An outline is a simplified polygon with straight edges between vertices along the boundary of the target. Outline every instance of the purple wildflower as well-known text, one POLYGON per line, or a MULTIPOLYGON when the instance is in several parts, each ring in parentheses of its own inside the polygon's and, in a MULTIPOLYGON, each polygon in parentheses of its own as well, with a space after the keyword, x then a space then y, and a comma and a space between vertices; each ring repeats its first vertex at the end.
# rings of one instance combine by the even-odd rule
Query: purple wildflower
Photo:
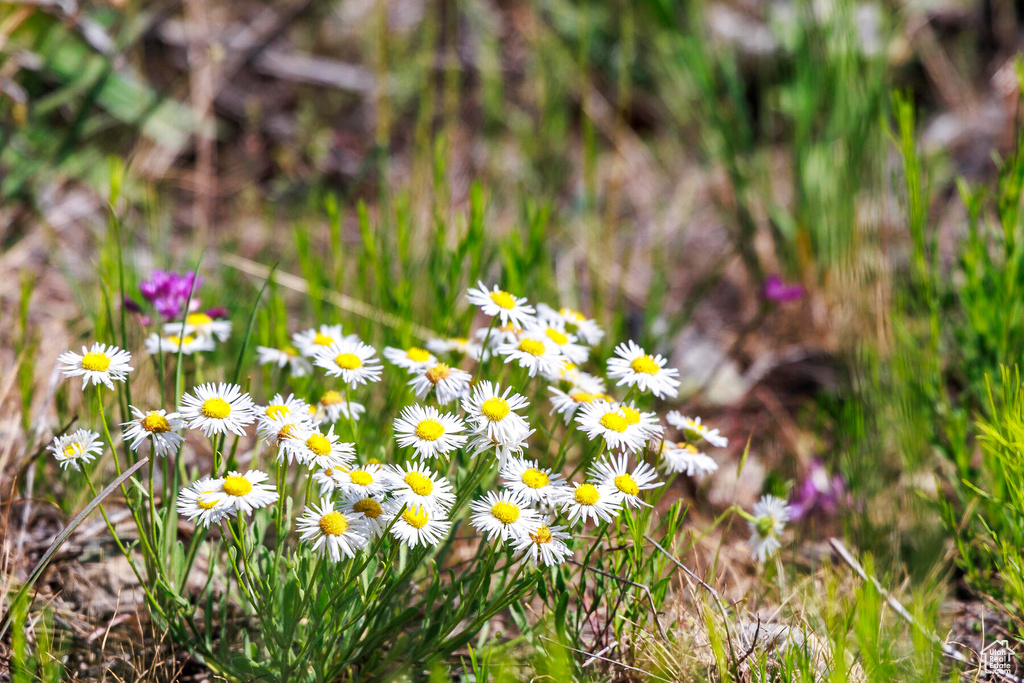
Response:
POLYGON ((208 317, 215 319, 225 319, 229 317, 229 312, 225 307, 220 306, 216 307, 213 307, 206 310, 205 313, 208 317))
MULTIPOLYGON (((173 319, 179 317, 183 311, 183 306, 189 299, 190 294, 201 285, 202 279, 191 271, 183 275, 177 273, 154 270, 150 280, 140 283, 140 290, 145 298, 167 319, 173 319)), ((189 307, 191 312, 199 309, 201 301, 193 295, 189 307)))
POLYGON ((826 515, 832 515, 847 501, 845 481, 841 475, 829 475, 822 460, 816 457, 812 462, 806 476, 796 489, 790 502, 791 519, 797 520, 815 512, 826 515))
POLYGON ((767 300, 778 302, 786 302, 796 300, 802 298, 805 292, 805 288, 798 284, 791 285, 786 283, 779 275, 770 275, 764 282, 762 289, 762 297, 767 300))

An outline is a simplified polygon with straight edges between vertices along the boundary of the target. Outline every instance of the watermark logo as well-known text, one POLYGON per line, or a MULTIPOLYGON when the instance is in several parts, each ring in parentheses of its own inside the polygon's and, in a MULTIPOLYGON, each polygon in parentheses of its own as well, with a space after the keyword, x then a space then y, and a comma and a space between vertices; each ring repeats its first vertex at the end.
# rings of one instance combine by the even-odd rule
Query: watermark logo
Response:
POLYGON ((1008 675, 1012 673, 1014 661, 1016 657, 1008 645, 1008 640, 1002 639, 989 644, 980 652, 980 672, 984 674, 1008 675))

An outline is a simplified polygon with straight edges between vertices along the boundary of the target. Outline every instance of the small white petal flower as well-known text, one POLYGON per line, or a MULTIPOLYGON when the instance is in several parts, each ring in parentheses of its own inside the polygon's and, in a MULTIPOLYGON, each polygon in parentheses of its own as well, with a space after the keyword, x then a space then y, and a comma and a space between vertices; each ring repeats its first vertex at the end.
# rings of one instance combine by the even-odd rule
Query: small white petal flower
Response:
POLYGON ((558 491, 554 498, 554 502, 561 506, 562 511, 566 514, 568 522, 573 525, 578 519, 584 522, 590 517, 596 523, 599 519, 606 522, 611 522, 620 514, 622 507, 622 495, 616 488, 597 484, 572 482, 572 488, 567 487, 558 491))
POLYGON ((391 480, 384 468, 378 464, 367 464, 356 466, 349 466, 333 469, 332 476, 344 496, 378 497, 388 492, 391 487, 391 480))
POLYGON ((657 416, 654 412, 643 412, 637 409, 632 402, 628 404, 622 403, 614 404, 622 413, 629 425, 629 428, 640 434, 645 441, 661 437, 663 430, 657 416))
POLYGON ((679 411, 672 411, 666 415, 666 420, 673 426, 685 433, 687 437, 692 439, 701 438, 714 447, 723 448, 728 446, 728 438, 721 435, 718 429, 713 429, 702 423, 700 417, 691 418, 684 416, 679 411))
POLYGON ((370 538, 377 538, 383 533, 401 507, 394 501, 386 500, 379 496, 366 496, 355 494, 346 497, 342 502, 340 507, 343 511, 362 514, 367 523, 370 538))
POLYGON ((194 387, 193 392, 184 394, 181 401, 180 413, 190 429, 200 429, 208 437, 229 432, 242 436, 245 434, 245 427, 255 421, 256 417, 255 405, 248 393, 243 393, 238 385, 223 383, 208 383, 194 387))
POLYGON ((394 432, 398 445, 402 447, 413 447, 421 459, 443 456, 460 447, 466 443, 468 436, 462 433, 465 427, 461 419, 450 413, 441 414, 435 407, 414 405, 405 408, 398 418, 394 419, 394 432))
POLYGON ((319 350, 327 348, 334 344, 340 344, 344 342, 358 342, 358 335, 343 335, 342 325, 320 325, 319 328, 313 328, 292 334, 292 346, 298 350, 301 354, 307 357, 314 357, 319 350))
POLYGON ((600 461, 593 466, 589 473, 590 479, 595 483, 615 488, 622 496, 623 504, 627 507, 635 508, 649 505, 640 498, 640 492, 662 486, 663 482, 657 481, 657 474, 653 467, 643 462, 639 462, 634 470, 629 470, 626 456, 622 454, 617 457, 613 456, 600 461))
POLYGON ((443 363, 422 367, 408 384, 413 390, 418 400, 423 400, 433 390, 438 403, 444 405, 461 398, 469 392, 469 384, 472 378, 470 374, 460 369, 451 367, 443 363))
POLYGON ((498 492, 488 491, 482 498, 470 503, 471 515, 470 522, 473 527, 484 533, 489 541, 496 540, 509 541, 537 530, 540 525, 540 517, 537 511, 528 507, 528 502, 520 494, 506 490, 498 492))
POLYGON ((591 393, 582 389, 574 388, 566 392, 554 386, 549 386, 548 390, 552 394, 551 398, 552 408, 551 413, 561 414, 566 424, 569 424, 580 406, 604 400, 604 393, 591 393))
POLYGON ((437 510, 431 510, 422 506, 415 505, 407 507, 392 525, 392 534, 408 546, 414 548, 418 545, 436 545, 449 535, 451 528, 451 522, 447 520, 446 512, 437 510))
POLYGON ((215 319, 203 312, 195 312, 187 315, 184 321, 173 321, 164 324, 163 328, 165 335, 176 335, 180 337, 194 336, 215 339, 221 342, 226 341, 230 335, 232 327, 230 320, 222 319, 215 319))
POLYGON ((563 357, 572 364, 582 364, 588 360, 590 352, 587 347, 579 344, 576 335, 567 332, 563 322, 557 320, 555 321, 539 322, 526 330, 528 334, 545 336, 556 346, 563 357))
POLYGON ((293 438, 285 440, 281 445, 281 450, 287 452, 283 455, 289 462, 293 459, 302 464, 315 469, 347 467, 355 460, 355 449, 354 444, 341 442, 332 425, 326 434, 315 428, 300 432, 293 438))
POLYGON ((514 440, 529 428, 526 420, 516 412, 527 407, 529 403, 524 396, 512 392, 512 388, 507 386, 503 393, 499 386, 488 381, 482 381, 475 386, 471 395, 463 399, 462 406, 470 423, 476 433, 485 435, 495 443, 506 443, 514 440))
POLYGON ((186 425, 179 414, 174 412, 168 413, 162 409, 143 412, 134 406, 129 406, 135 419, 120 425, 124 428, 123 439, 132 451, 137 451, 148 442, 152 448, 153 456, 164 456, 177 451, 184 441, 184 436, 178 433, 186 425))
POLYGON ((83 389, 90 384, 98 386, 101 382, 111 389, 114 389, 113 381, 125 382, 127 374, 135 369, 130 366, 131 354, 117 347, 96 342, 89 348, 83 346, 81 356, 69 350, 59 355, 58 362, 65 377, 82 377, 83 389))
POLYGON ((309 420, 309 405, 302 399, 290 393, 286 398, 278 392, 268 403, 265 407, 257 408, 257 419, 260 424, 270 421, 271 422, 283 420, 309 420))
POLYGON ((237 514, 237 509, 227 502, 227 495, 220 490, 219 483, 215 480, 204 478, 186 487, 182 488, 178 495, 177 506, 177 512, 199 526, 208 527, 212 524, 219 523, 222 519, 237 514))
POLYGON ((285 346, 280 348, 261 346, 257 346, 257 360, 260 365, 276 365, 280 368, 288 367, 291 377, 303 377, 309 375, 312 371, 312 364, 300 354, 294 346, 285 346))
POLYGON ((748 522, 751 534, 748 544, 752 558, 762 562, 771 557, 781 548, 780 536, 791 516, 790 508, 786 501, 771 495, 765 495, 754 505, 753 514, 754 519, 748 522))
POLYGON ((604 335, 604 331, 595 320, 589 319, 579 311, 567 307, 563 307, 557 311, 544 304, 538 304, 537 309, 538 318, 547 322, 560 321, 570 332, 574 332, 584 343, 592 346, 600 342, 604 335))
POLYGON ((251 470, 243 474, 235 471, 229 472, 226 477, 209 480, 213 490, 224 494, 224 501, 226 505, 237 511, 249 514, 255 510, 275 503, 279 497, 274 485, 263 483, 270 477, 266 473, 258 470, 251 470))
POLYGON ((497 353, 505 357, 505 363, 517 361, 519 366, 527 369, 531 377, 539 375, 550 376, 558 372, 565 360, 558 348, 552 341, 545 336, 528 333, 515 342, 502 344, 495 349, 497 353))
POLYGON ((662 465, 667 473, 684 473, 688 476, 711 474, 719 468, 717 462, 694 446, 684 442, 673 443, 665 442, 661 451, 662 465))
POLYGON ((447 512, 454 503, 455 497, 450 484, 445 478, 438 475, 421 463, 411 462, 404 466, 394 465, 388 467, 387 473, 391 481, 392 493, 398 503, 410 506, 423 506, 429 510, 447 512))
POLYGON ((358 386, 364 383, 380 381, 383 366, 376 357, 376 350, 371 346, 357 340, 351 340, 332 344, 327 347, 317 347, 314 356, 314 364, 319 367, 324 368, 329 376, 340 377, 343 382, 351 387, 358 386))
POLYGON ((575 419, 581 429, 587 433, 588 437, 592 440, 600 436, 604 439, 610 449, 614 451, 622 449, 632 451, 637 451, 647 442, 642 430, 630 424, 622 409, 606 402, 601 401, 581 405, 575 419))
POLYGON ((145 342, 147 353, 156 356, 162 353, 166 355, 176 355, 180 350, 183 355, 189 355, 199 352, 212 351, 215 347, 215 343, 211 338, 202 336, 190 336, 181 337, 174 335, 162 336, 152 332, 145 342))
POLYGON ((90 463, 103 452, 103 444, 98 433, 85 429, 79 429, 72 433, 55 437, 53 443, 46 448, 53 454, 62 469, 72 468, 81 472, 80 463, 90 463))
POLYGON ((471 342, 468 338, 454 337, 449 338, 436 338, 427 341, 427 349, 436 354, 447 353, 457 353, 470 356, 479 359, 482 349, 481 345, 471 342))
POLYGON ((478 288, 468 288, 467 293, 467 298, 471 304, 478 306, 484 314, 490 317, 499 317, 502 325, 511 324, 521 327, 534 320, 534 308, 527 303, 527 299, 517 297, 500 289, 496 285, 489 291, 483 282, 478 282, 478 288))
POLYGON ((617 385, 635 386, 641 391, 649 391, 654 395, 661 398, 673 398, 677 396, 680 383, 678 378, 678 369, 665 367, 667 360, 659 354, 653 356, 646 353, 644 349, 631 341, 617 345, 615 349, 616 356, 609 359, 607 365, 607 375, 609 380, 618 379, 617 385))
POLYGON ((552 525, 550 520, 542 520, 542 524, 535 530, 514 540, 513 545, 517 556, 528 557, 534 565, 538 566, 542 563, 546 566, 555 566, 562 563, 573 555, 567 544, 570 537, 564 526, 552 525))
POLYGON ((506 441, 496 441, 484 434, 480 434, 474 437, 467 446, 467 451, 474 458, 487 451, 492 451, 498 462, 498 468, 504 467, 509 458, 521 455, 530 436, 534 434, 536 430, 527 428, 510 436, 506 441))
POLYGON ((339 562, 343 557, 353 558, 357 551, 367 546, 370 533, 369 527, 362 513, 337 510, 330 498, 323 497, 319 506, 314 504, 309 505, 299 519, 297 525, 301 540, 312 545, 313 550, 335 562, 339 562))
POLYGON ((316 418, 322 423, 333 423, 343 419, 358 422, 361 416, 367 410, 363 404, 353 401, 349 402, 341 392, 333 390, 327 390, 321 397, 316 406, 316 418))
POLYGON ((548 501, 555 497, 558 491, 566 488, 566 484, 561 474, 555 473, 551 469, 541 468, 538 461, 512 457, 498 471, 505 488, 522 496, 528 504, 540 503, 548 501))
POLYGON ((412 372, 420 372, 427 368, 437 364, 437 360, 435 356, 425 349, 413 346, 405 349, 390 347, 385 347, 383 354, 384 358, 393 364, 406 370, 412 372))

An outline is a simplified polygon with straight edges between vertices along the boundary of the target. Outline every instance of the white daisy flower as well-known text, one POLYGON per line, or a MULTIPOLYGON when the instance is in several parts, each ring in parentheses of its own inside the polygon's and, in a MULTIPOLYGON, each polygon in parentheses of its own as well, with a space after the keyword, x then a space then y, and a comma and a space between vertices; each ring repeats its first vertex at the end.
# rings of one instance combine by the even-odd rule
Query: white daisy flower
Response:
POLYGON ((467 298, 471 304, 480 307, 483 313, 490 317, 499 317, 502 325, 510 323, 520 327, 524 327, 534 320, 535 309, 527 303, 527 299, 517 297, 500 289, 496 285, 489 291, 483 282, 478 282, 478 288, 468 288, 467 293, 467 298))
POLYGON ((261 346, 257 346, 257 360, 260 365, 276 365, 280 368, 288 367, 291 377, 303 377, 309 375, 312 371, 312 364, 300 354, 295 347, 288 345, 280 348, 261 346))
POLYGON ((414 405, 405 408, 395 420, 393 430, 399 447, 413 447, 421 459, 431 458, 445 455, 465 444, 468 436, 462 433, 465 427, 461 419, 450 413, 441 414, 435 407, 414 405))
POLYGON ((517 556, 528 557, 534 565, 538 566, 542 563, 546 566, 555 566, 562 563, 573 555, 567 544, 570 535, 565 531, 566 527, 558 525, 551 525, 550 520, 545 520, 537 529, 530 532, 513 540, 513 546, 517 556))
POLYGON ((347 496, 372 497, 378 497, 388 492, 391 487, 391 481, 386 471, 378 464, 368 464, 364 465, 333 469, 332 477, 338 484, 343 494, 347 496))
POLYGON ((255 405, 248 393, 243 393, 238 385, 223 383, 208 383, 194 387, 193 392, 184 394, 181 401, 180 414, 186 421, 190 429, 201 429, 206 437, 229 432, 242 436, 245 434, 245 427, 255 421, 256 417, 255 405))
POLYGON ((643 349, 631 340, 615 347, 616 356, 609 359, 607 363, 607 375, 610 380, 618 379, 617 385, 637 386, 640 391, 649 391, 658 398, 673 398, 677 396, 679 384, 678 369, 665 367, 667 360, 659 354, 653 356, 646 353, 643 349))
POLYGON ((590 352, 587 347, 579 344, 576 335, 567 332, 563 323, 559 321, 547 321, 537 323, 529 328, 528 333, 542 335, 546 337, 554 344, 565 359, 574 364, 582 364, 588 360, 590 352))
POLYGON ((212 524, 216 524, 226 517, 237 515, 236 509, 227 503, 227 495, 220 491, 218 482, 207 477, 181 489, 179 493, 176 506, 179 513, 198 526, 208 527, 212 524))
POLYGON ((469 392, 469 386, 472 376, 468 373, 460 369, 451 367, 445 363, 441 363, 422 368, 408 384, 413 390, 418 400, 423 400, 433 390, 439 404, 444 405, 460 398, 469 392))
POLYGON ((343 335, 341 325, 320 325, 319 328, 313 328, 292 334, 292 346, 298 350, 301 354, 307 357, 314 357, 319 350, 326 349, 332 345, 358 341, 358 335, 343 335))
POLYGON ((544 502, 554 497, 558 490, 566 488, 566 484, 561 474, 555 473, 550 469, 541 468, 538 461, 512 457, 499 469, 499 475, 505 488, 523 497, 527 504, 531 504, 544 502))
POLYGON ((447 520, 446 513, 442 511, 430 510, 424 506, 414 505, 406 508, 394 523, 392 527, 392 535, 399 539, 408 546, 414 548, 418 545, 436 545, 449 535, 451 528, 451 522, 447 520))
POLYGON ((457 353, 467 355, 473 358, 479 358, 482 350, 481 345, 470 341, 469 339, 460 337, 452 337, 448 338, 436 338, 427 341, 427 349, 436 354, 447 353, 457 353))
POLYGON ((164 324, 163 328, 165 335, 177 335, 181 337, 191 336, 211 338, 221 342, 226 341, 230 335, 232 327, 231 321, 226 319, 215 319, 203 312, 195 312, 187 315, 183 323, 179 321, 173 321, 164 324))
POLYGON ((599 436, 603 438, 612 451, 623 449, 631 451, 637 451, 645 444, 646 440, 641 430, 630 425, 624 412, 614 405, 602 401, 581 405, 575 419, 581 429, 587 433, 589 439, 593 440, 599 436))
POLYGON ((303 435, 314 429, 314 423, 309 419, 308 414, 298 413, 293 413, 274 418, 265 417, 260 420, 257 431, 259 439, 272 448, 278 449, 277 458, 278 463, 291 463, 295 456, 295 448, 290 447, 293 441, 300 439, 303 435))
POLYGON ((312 475, 312 479, 319 487, 321 497, 329 495, 341 487, 340 481, 335 478, 335 474, 341 468, 332 468, 329 467, 316 471, 312 475))
POLYGON ((663 428, 654 412, 643 412, 637 409, 632 402, 628 404, 622 403, 616 404, 621 411, 631 429, 640 433, 645 440, 653 439, 662 435, 663 428))
POLYGON ((786 501, 771 495, 764 495, 753 507, 753 519, 748 521, 751 537, 747 543, 751 553, 751 557, 759 562, 763 562, 774 555, 781 546, 780 536, 784 530, 786 524, 790 519, 790 507, 786 501))
POLYGON ((472 526, 486 535, 489 542, 497 539, 508 541, 535 531, 540 525, 540 517, 537 511, 528 507, 528 502, 519 494, 506 490, 498 492, 488 491, 482 498, 470 503, 471 515, 470 522, 472 526))
POLYGON ((577 310, 565 306, 556 311, 545 304, 538 304, 537 309, 538 318, 545 321, 557 321, 562 323, 570 332, 574 332, 581 342, 592 346, 600 342, 604 335, 604 331, 596 321, 588 318, 577 310))
POLYGON ((510 323, 505 325, 499 325, 492 328, 478 328, 474 333, 475 338, 482 344, 486 339, 489 349, 492 349, 503 343, 515 343, 523 332, 523 328, 510 323), (490 329, 490 334, 488 339, 488 330, 490 329))
POLYGON ((80 463, 90 463, 98 456, 102 454, 104 447, 99 434, 87 429, 79 429, 72 433, 55 437, 53 443, 46 448, 53 454, 62 469, 72 468, 77 471, 81 471, 80 463))
POLYGON ((314 357, 314 364, 319 367, 324 368, 329 376, 340 377, 342 381, 350 386, 357 386, 367 382, 375 382, 380 381, 383 367, 375 355, 376 351, 373 347, 357 340, 350 340, 324 347, 317 348, 314 357))
POLYGON ((348 496, 341 502, 341 509, 346 512, 353 513, 361 513, 367 523, 370 538, 377 538, 383 533, 401 506, 392 501, 384 499, 378 496, 365 496, 357 494, 348 496))
POLYGON ((283 419, 308 420, 309 412, 309 405, 302 399, 290 394, 286 397, 279 393, 274 395, 265 407, 257 407, 257 420, 261 423, 268 421, 278 421, 283 419))
POLYGON ((346 467, 355 460, 355 448, 353 443, 340 442, 332 425, 326 435, 317 429, 313 429, 301 432, 294 438, 288 439, 281 444, 281 449, 287 452, 286 456, 289 462, 293 458, 301 464, 306 465, 314 469, 346 467))
POLYGON ((147 353, 155 356, 162 353, 168 355, 177 354, 180 348, 182 355, 189 355, 199 352, 212 351, 215 347, 214 341, 208 337, 185 336, 181 337, 174 335, 162 336, 152 332, 147 338, 145 342, 147 353))
POLYGON ((700 417, 692 418, 684 416, 678 411, 672 411, 666 415, 666 420, 673 426, 681 430, 691 439, 701 438, 714 447, 723 448, 728 446, 728 438, 721 435, 717 428, 713 429, 702 423, 700 417))
POLYGON ((384 358, 395 365, 411 372, 419 372, 438 363, 435 356, 425 349, 413 346, 405 349, 390 347, 385 347, 383 354, 384 358))
POLYGON ((580 406, 604 400, 603 393, 593 393, 577 388, 572 388, 567 393, 554 386, 549 386, 549 391, 552 395, 550 399, 552 404, 552 409, 549 414, 557 413, 563 416, 565 424, 569 424, 580 406))
POLYGON ((499 386, 488 381, 481 381, 474 387, 471 395, 462 399, 462 406, 475 433, 484 434, 494 443, 506 443, 515 439, 529 428, 525 419, 515 411, 525 409, 529 404, 525 397, 517 393, 512 393, 512 387, 506 387, 502 394, 499 386))
POLYGON ((564 360, 559 351, 557 345, 545 336, 528 333, 516 342, 498 345, 496 352, 500 355, 505 356, 505 364, 517 360, 520 367, 527 368, 531 377, 541 374, 547 376, 558 372, 564 360))
POLYGON ((262 483, 270 477, 267 473, 257 470, 250 470, 243 474, 236 471, 229 472, 226 477, 210 480, 213 490, 223 493, 226 505, 237 511, 250 514, 255 510, 275 503, 279 497, 274 485, 262 483))
POLYGON ((688 476, 711 474, 719 468, 717 462, 694 446, 684 442, 674 443, 666 441, 661 451, 662 465, 667 473, 684 473, 688 476))
POLYGON ((335 562, 341 561, 342 557, 353 558, 357 551, 368 545, 369 528, 361 513, 336 510, 331 498, 323 497, 319 506, 313 504, 309 505, 299 519, 297 525, 301 540, 312 545, 313 550, 335 562))
POLYGON ((596 524, 599 519, 606 522, 611 522, 620 514, 622 506, 622 494, 613 486, 599 485, 572 482, 572 488, 566 487, 557 491, 554 497, 554 502, 559 505, 567 517, 568 524, 574 524, 578 520, 585 522, 590 516, 596 524))
POLYGON ((491 450, 498 461, 498 468, 504 467, 509 458, 521 455, 530 436, 535 433, 536 429, 526 429, 511 435, 507 441, 496 441, 485 434, 480 434, 474 437, 467 446, 467 451, 474 458, 487 451, 491 450))
POLYGON ((58 362, 65 377, 82 377, 83 389, 90 384, 98 386, 101 382, 111 389, 114 389, 113 381, 125 382, 127 376, 134 368, 129 365, 132 355, 118 347, 95 342, 90 349, 83 345, 81 356, 69 350, 59 355, 58 362))
POLYGON ((410 506, 423 506, 428 509, 448 512, 455 501, 455 496, 447 479, 436 474, 421 463, 409 462, 405 466, 393 465, 388 467, 387 474, 391 481, 392 493, 398 503, 410 506))
POLYGON ((162 409, 144 412, 133 406, 129 407, 135 419, 122 424, 124 441, 132 451, 136 451, 147 442, 151 443, 153 456, 165 456, 176 451, 184 441, 184 436, 177 432, 184 428, 185 424, 178 413, 168 413, 162 409))
POLYGON ((657 474, 654 468, 644 462, 639 462, 631 472, 628 467, 627 457, 622 454, 617 457, 613 456, 601 460, 592 467, 589 473, 589 477, 594 483, 615 488, 622 496, 623 503, 626 507, 635 508, 643 506, 651 507, 640 498, 640 492, 662 486, 663 482, 657 481, 657 474))
POLYGON ((340 392, 333 390, 328 390, 321 397, 316 407, 316 412, 320 423, 331 423, 336 422, 342 418, 358 422, 361 416, 367 410, 363 404, 353 401, 349 402, 340 392))

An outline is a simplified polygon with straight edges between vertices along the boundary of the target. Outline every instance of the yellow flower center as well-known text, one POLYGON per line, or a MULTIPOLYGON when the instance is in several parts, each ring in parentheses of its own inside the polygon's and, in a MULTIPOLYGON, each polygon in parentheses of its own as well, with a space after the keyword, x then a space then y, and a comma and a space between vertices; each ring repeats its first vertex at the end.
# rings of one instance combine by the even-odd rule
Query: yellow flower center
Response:
POLYGON ((295 438, 293 433, 295 426, 294 424, 285 424, 282 428, 278 433, 278 440, 281 440, 291 438, 295 438))
POLYGON ((518 346, 519 350, 531 355, 539 357, 545 353, 545 345, 540 341, 535 339, 527 338, 521 341, 518 346))
POLYGON ((599 395, 590 393, 582 390, 574 390, 569 392, 569 397, 577 403, 590 403, 599 398, 599 395))
POLYGON ((633 360, 630 367, 635 373, 652 374, 656 374, 660 370, 659 366, 650 355, 643 355, 633 360))
POLYGON ((330 390, 323 394, 320 400, 321 404, 326 406, 339 404, 344 402, 343 396, 338 391, 330 390))
POLYGON ((343 514, 337 511, 332 511, 322 516, 319 523, 319 527, 323 534, 333 536, 339 536, 346 532, 348 528, 348 522, 343 514))
POLYGON ((237 475, 231 475, 226 477, 222 487, 223 491, 229 495, 234 496, 242 496, 246 495, 252 491, 252 485, 245 477, 237 475))
POLYGON ((694 446, 690 444, 682 442, 676 444, 678 448, 694 454, 699 453, 698 449, 694 446))
POLYGON ((538 489, 548 485, 550 482, 550 478, 546 473, 534 468, 530 468, 523 473, 521 479, 523 483, 530 488, 534 489, 538 489))
POLYGON ((530 532, 529 535, 532 541, 537 544, 542 544, 549 543, 552 539, 552 535, 550 529, 546 526, 541 525, 535 532, 530 532))
POLYGON ((435 441, 444 435, 444 427, 437 421, 429 418, 422 421, 417 425, 416 434, 419 438, 428 441, 435 441))
POLYGON ((289 357, 295 357, 299 355, 297 349, 289 345, 279 349, 289 357))
MULTIPOLYGON (((196 502, 199 507, 204 510, 209 510, 213 508, 217 505, 218 501, 216 498, 212 498, 208 499, 203 496, 205 495, 201 495, 196 498, 196 502)), ((211 492, 204 492, 204 494, 213 493, 211 492)))
POLYGON ((99 352, 86 353, 82 359, 81 364, 83 368, 88 371, 101 372, 105 372, 109 367, 112 361, 110 357, 103 353, 99 352))
POLYGON ((427 496, 433 491, 433 483, 429 478, 417 472, 413 471, 406 474, 404 481, 415 494, 422 496, 427 496))
POLYGON ((499 421, 505 418, 510 413, 510 408, 507 402, 503 399, 499 397, 492 397, 483 402, 481 409, 481 413, 487 418, 492 421, 499 421))
POLYGON ((633 478, 628 474, 622 474, 614 478, 614 484, 618 490, 625 494, 635 496, 639 494, 639 488, 633 478))
POLYGON ((306 441, 306 446, 316 455, 322 457, 331 453, 332 447, 331 443, 328 438, 327 438, 321 434, 312 434, 306 441))
POLYGON ((355 502, 353 506, 353 511, 362 513, 366 517, 372 519, 378 518, 382 513, 382 507, 377 501, 368 497, 355 502))
POLYGON ((421 506, 414 506, 405 510, 402 515, 404 521, 414 528, 422 528, 428 523, 429 519, 428 514, 425 508, 421 506))
POLYGON ((582 321, 586 319, 583 314, 573 309, 566 307, 562 307, 559 312, 563 317, 572 319, 578 322, 582 321))
POLYGON ((213 319, 205 313, 191 313, 186 318, 186 324, 194 326, 206 325, 214 321, 213 319))
POLYGON ((620 409, 625 418, 626 422, 631 425, 634 425, 639 423, 641 415, 639 411, 632 407, 628 406, 622 406, 620 409))
POLYGON ((78 457, 84 453, 84 447, 79 443, 75 442, 65 447, 63 452, 65 456, 73 459, 78 457))
POLYGON ((600 424, 607 429, 621 433, 625 431, 628 427, 628 423, 625 417, 620 412, 609 412, 602 416, 600 420, 600 424))
POLYGON ((283 405, 271 405, 266 408, 265 413, 268 418, 273 419, 277 419, 289 414, 290 412, 287 406, 283 405))
POLYGON ((566 344, 568 341, 568 337, 558 330, 548 327, 545 332, 546 336, 559 346, 566 344))
POLYGON ((223 399, 218 397, 214 397, 204 401, 201 407, 202 414, 206 417, 216 419, 223 419, 229 416, 231 412, 231 408, 229 403, 223 399))
POLYGON ((171 430, 168 420, 164 416, 154 412, 151 412, 142 419, 141 425, 145 431, 152 433, 163 433, 171 430))
POLYGON ((426 378, 433 384, 435 384, 441 380, 450 376, 451 370, 449 366, 443 363, 435 366, 426 371, 425 374, 426 378))
POLYGON ((374 458, 369 458, 367 462, 368 465, 380 465, 381 463, 380 459, 374 458))
POLYGON ((430 357, 430 353, 426 350, 418 347, 412 347, 406 350, 408 359, 418 363, 427 361, 430 357))
POLYGON ((508 310, 513 309, 516 305, 516 298, 508 292, 502 291, 490 292, 490 299, 499 307, 508 310))
POLYGON ((183 338, 176 336, 169 336, 164 338, 169 342, 175 345, 180 346, 186 346, 192 344, 195 340, 194 336, 188 335, 183 338))
POLYGON ((499 501, 491 507, 492 515, 497 519, 504 524, 511 524, 518 520, 520 516, 520 511, 517 505, 504 501, 499 501))
POLYGON ((350 370, 354 370, 362 367, 362 362, 360 358, 354 354, 350 353, 343 353, 336 355, 335 360, 336 364, 343 369, 350 370))
POLYGON ((359 486, 367 486, 373 483, 373 476, 367 472, 362 470, 355 470, 350 473, 350 478, 352 483, 359 486))
POLYGON ((332 337, 325 335, 320 332, 317 332, 312 342, 314 345, 323 346, 328 346, 335 341, 332 337))
POLYGON ((574 498, 577 503, 581 505, 590 506, 596 504, 600 496, 597 488, 590 484, 581 484, 574 490, 574 498))

